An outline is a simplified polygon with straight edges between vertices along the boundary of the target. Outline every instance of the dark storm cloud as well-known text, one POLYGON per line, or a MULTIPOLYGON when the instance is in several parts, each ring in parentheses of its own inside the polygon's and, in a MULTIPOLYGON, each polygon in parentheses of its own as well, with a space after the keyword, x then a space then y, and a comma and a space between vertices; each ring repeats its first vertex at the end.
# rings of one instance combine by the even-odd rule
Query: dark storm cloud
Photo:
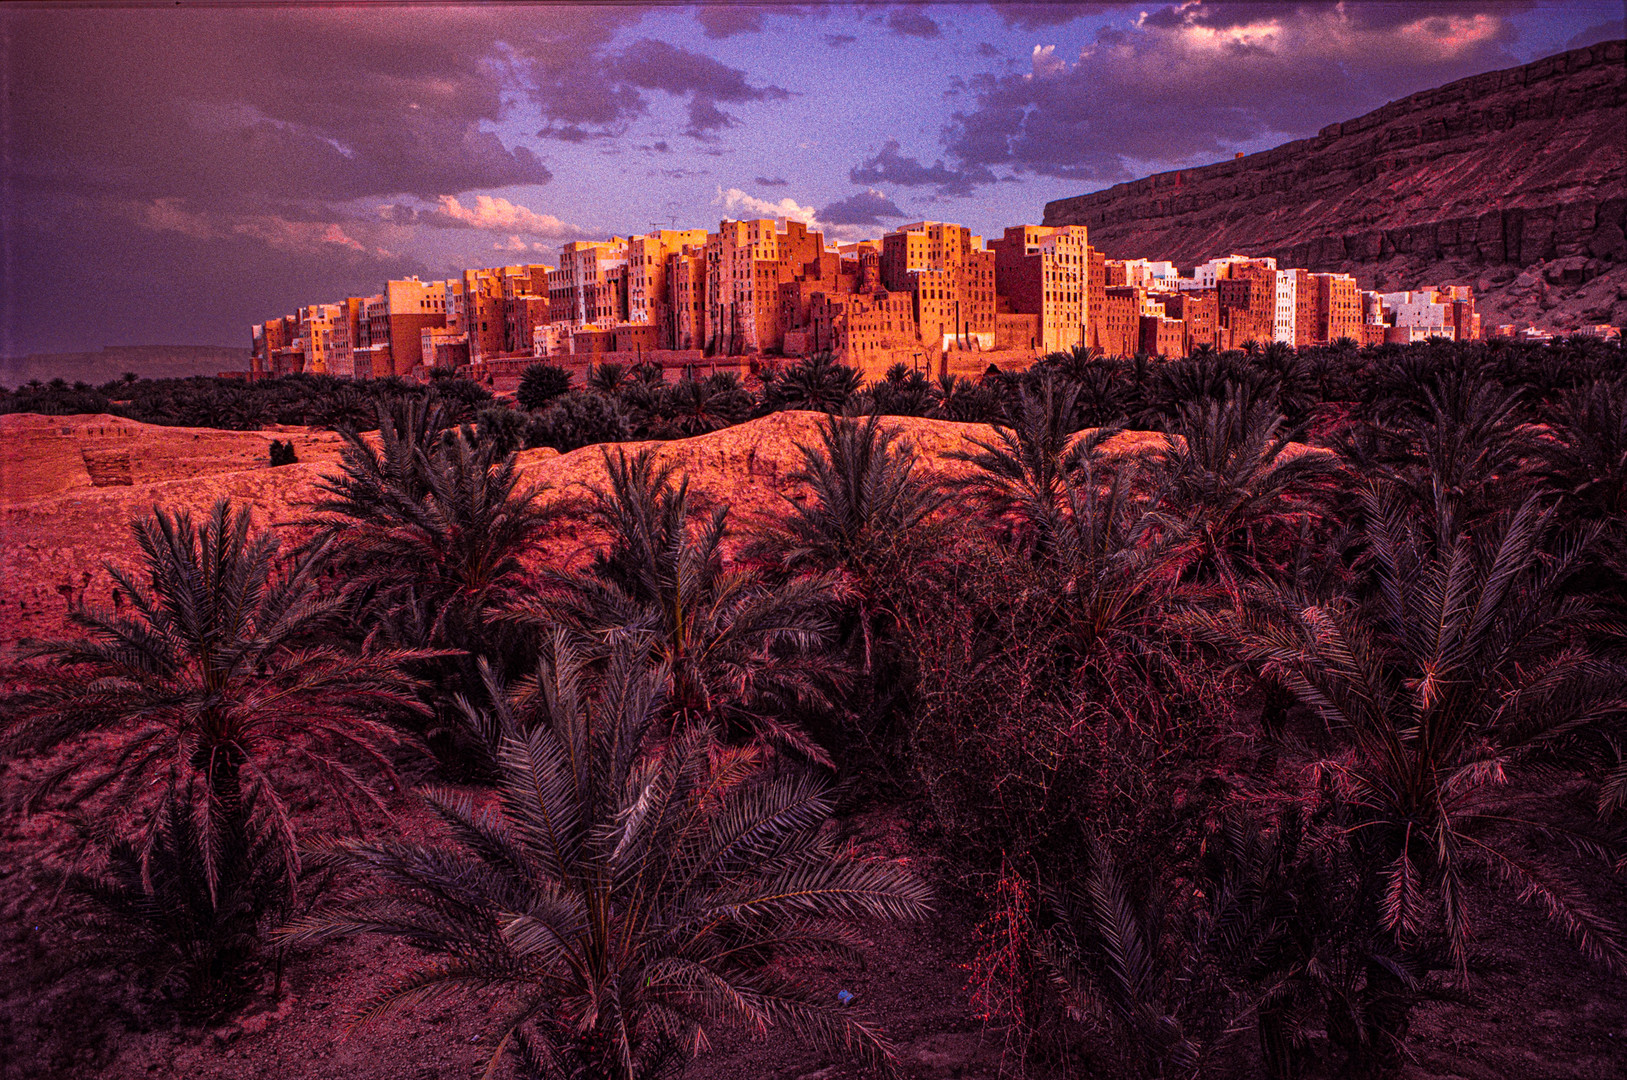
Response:
POLYGON ((721 39, 737 34, 762 32, 763 26, 763 12, 759 7, 733 4, 723 5, 706 5, 697 9, 695 16, 703 28, 708 38, 721 39))
MULTIPOLYGON (((4 225, 11 253, 8 279, 64 279, 50 268, 93 263, 144 296, 185 294, 178 284, 189 270, 205 289, 217 288, 216 266, 287 267, 287 280, 304 279, 303 303, 344 288, 374 291, 382 278, 418 265, 391 253, 419 249, 418 231, 473 227, 563 238, 586 233, 575 225, 503 200, 471 203, 470 192, 549 183, 553 174, 536 151, 495 134, 534 110, 545 138, 583 144, 622 134, 660 92, 687 99, 690 133, 705 139, 735 122, 724 106, 785 99, 784 89, 749 84, 744 73, 700 54, 645 41, 618 50, 614 39, 645 16, 624 5, 557 7, 248 7, 0 10, 6 95, 3 132, 7 190, 4 225), (191 255, 164 259, 168 284, 147 286, 153 251, 166 245, 191 255), (466 221, 449 215, 445 198, 462 195, 466 221), (402 195, 440 209, 419 210, 402 195)), ((8 290, 4 349, 30 351, 67 324, 45 306, 24 305, 8 290)), ((200 340, 237 341, 243 327, 284 307, 273 284, 239 284, 240 306, 222 329, 200 340)), ((81 343, 146 337, 109 307, 73 328, 81 343)), ((161 320, 174 306, 151 305, 161 320)))
POLYGON ((763 32, 765 26, 765 16, 774 15, 797 17, 823 13, 825 5, 815 4, 809 5, 781 0, 763 0, 757 3, 713 2, 703 3, 694 9, 694 14, 708 38, 721 39, 740 34, 763 32))
POLYGON ((1036 47, 1029 72, 973 77, 974 106, 953 116, 945 132, 945 147, 965 171, 1004 164, 1021 171, 1085 181, 1109 182, 1128 178, 1148 162, 1167 167, 1221 158, 1235 146, 1258 139, 1302 136, 1416 90, 1519 61, 1505 50, 1513 33, 1505 17, 1512 5, 1456 3, 1355 6, 1261 3, 1171 5, 1146 12, 1130 30, 1104 29, 1085 48, 1036 47))
POLYGON ((1062 25, 1088 14, 1095 14, 1116 5, 1109 3, 1015 3, 994 5, 994 9, 1008 26, 1028 30, 1062 25))
POLYGON ((896 34, 924 39, 934 39, 941 36, 941 28, 938 22, 920 11, 911 9, 894 9, 886 16, 885 23, 896 34))
POLYGON ((76 350, 113 342, 249 344, 249 323, 294 311, 297 306, 340 296, 373 294, 385 279, 431 274, 417 258, 357 250, 339 242, 321 245, 322 250, 262 242, 180 218, 171 229, 134 228, 114 207, 80 202, 71 213, 46 223, 34 217, 8 224, 8 238, 18 256, 19 270, 7 284, 5 303, 12 309, 0 327, 0 355, 76 350), (30 311, 49 312, 49 319, 35 322, 26 317, 30 311))
POLYGON ((784 99, 784 89, 750 86, 742 72, 703 55, 645 40, 614 56, 605 53, 615 32, 643 17, 640 11, 620 6, 537 9, 427 8, 404 18, 400 9, 35 10, 2 15, 9 46, 6 167, 19 190, 142 198, 174 197, 226 206, 250 197, 293 194, 311 200, 409 193, 423 197, 551 180, 551 172, 529 147, 507 145, 489 129, 505 117, 505 92, 536 106, 548 137, 577 143, 617 132, 648 110, 645 90, 690 97, 692 129, 706 133, 730 122, 718 104, 784 99))
POLYGON ((495 46, 492 28, 455 11, 414 21, 299 11, 52 10, 6 16, 10 53, 7 161, 15 183, 28 189, 228 201, 246 193, 300 192, 307 196, 345 198, 397 190, 424 194, 517 183, 546 183, 551 174, 529 149, 507 147, 480 125, 501 115, 500 84, 483 60, 495 46))
POLYGON ((886 183, 909 187, 932 186, 943 195, 967 195, 976 185, 994 182, 995 176, 986 166, 976 165, 962 169, 949 168, 941 160, 928 167, 916 158, 903 155, 897 140, 888 140, 879 152, 857 165, 850 171, 849 178, 854 183, 867 184, 886 183))
POLYGON ((612 69, 616 76, 635 86, 663 91, 675 95, 695 93, 722 101, 754 101, 786 96, 786 91, 773 87, 756 88, 749 85, 742 70, 729 67, 713 58, 664 42, 646 38, 630 44, 613 62, 612 69))
POLYGON ((884 219, 905 217, 906 213, 880 192, 872 189, 854 195, 827 206, 818 212, 816 216, 818 221, 833 225, 881 225, 884 219))
POLYGON ((703 137, 734 124, 736 119, 718 107, 718 102, 741 103, 782 100, 789 97, 788 91, 773 85, 757 87, 749 85, 743 70, 729 67, 714 59, 661 41, 643 39, 629 46, 609 67, 615 76, 633 87, 662 91, 672 96, 689 96, 689 135, 703 137))
POLYGON ((607 133, 600 131, 594 131, 575 123, 560 124, 556 122, 537 131, 536 135, 541 138, 547 138, 570 144, 580 144, 596 138, 602 137, 607 133))
POLYGON ((380 214, 382 219, 392 224, 405 226, 415 224, 419 218, 419 211, 410 205, 402 204, 392 204, 381 208, 380 214))
POLYGON ((691 99, 687 109, 689 122, 684 133, 695 138, 705 138, 713 135, 718 131, 732 126, 737 122, 733 116, 725 112, 718 107, 715 100, 697 95, 691 99))
POLYGON ((843 47, 858 41, 854 35, 837 33, 824 35, 824 40, 826 44, 833 48, 843 47))

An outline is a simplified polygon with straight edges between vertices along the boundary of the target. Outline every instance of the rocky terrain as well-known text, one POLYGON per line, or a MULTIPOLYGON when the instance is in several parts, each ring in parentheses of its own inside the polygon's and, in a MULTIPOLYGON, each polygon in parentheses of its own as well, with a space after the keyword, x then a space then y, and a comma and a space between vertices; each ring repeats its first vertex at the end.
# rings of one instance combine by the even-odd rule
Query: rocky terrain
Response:
POLYGON ((1358 118, 1328 127, 1316 136, 1219 164, 1158 174, 1094 193, 1051 202, 1045 208, 1045 225, 1086 224, 1094 246, 1115 258, 1144 257, 1189 265, 1234 252, 1277 257, 1283 265, 1353 273, 1365 288, 1398 289, 1435 284, 1470 284, 1477 288, 1485 325, 1520 323, 1561 330, 1602 322, 1627 324, 1627 41, 1612 41, 1563 53, 1520 67, 1482 74, 1407 97, 1358 118))

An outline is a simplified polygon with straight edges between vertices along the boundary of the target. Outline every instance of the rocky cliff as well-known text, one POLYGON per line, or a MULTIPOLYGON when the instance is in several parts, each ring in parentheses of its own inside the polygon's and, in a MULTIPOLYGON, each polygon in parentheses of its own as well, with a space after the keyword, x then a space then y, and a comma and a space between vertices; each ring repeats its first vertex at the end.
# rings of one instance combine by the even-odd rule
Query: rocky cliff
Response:
POLYGON ((1594 322, 1627 321, 1627 44, 1616 40, 1556 55, 1525 66, 1478 75, 1402 99, 1308 138, 1219 164, 1158 174, 1093 193, 1046 204, 1045 225, 1082 224, 1090 228, 1093 245, 1112 256, 1166 259, 1188 265, 1233 252, 1276 256, 1284 265, 1352 272, 1370 289, 1454 283, 1475 284, 1484 297, 1488 323, 1518 321, 1563 328, 1594 322))

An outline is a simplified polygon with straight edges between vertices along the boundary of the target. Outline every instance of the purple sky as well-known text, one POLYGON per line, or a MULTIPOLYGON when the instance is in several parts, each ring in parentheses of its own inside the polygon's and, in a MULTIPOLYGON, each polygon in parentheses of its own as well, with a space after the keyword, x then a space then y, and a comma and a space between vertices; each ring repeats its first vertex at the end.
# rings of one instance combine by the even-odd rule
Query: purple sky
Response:
POLYGON ((0 292, 0 355, 99 348, 105 344, 248 344, 248 325, 305 303, 373 293, 387 276, 443 277, 460 267, 554 261, 560 241, 645 231, 653 226, 714 227, 721 217, 795 216, 848 240, 921 218, 961 222, 994 236, 1007 224, 1038 221, 1045 202, 1152 172, 1266 148, 1436 84, 1623 34, 1621 0, 1261 2, 542 7, 24 8, 0 9, 3 271, 0 292))

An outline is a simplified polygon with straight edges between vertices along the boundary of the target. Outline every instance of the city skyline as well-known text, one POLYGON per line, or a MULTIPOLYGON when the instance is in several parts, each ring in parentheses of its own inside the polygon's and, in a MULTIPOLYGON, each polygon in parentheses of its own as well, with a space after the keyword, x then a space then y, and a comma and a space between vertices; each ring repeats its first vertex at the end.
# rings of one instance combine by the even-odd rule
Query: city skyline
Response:
POLYGON ((890 231, 880 238, 838 244, 793 218, 721 222, 719 231, 685 230, 562 244, 556 263, 468 268, 449 280, 392 280, 379 293, 310 304, 253 326, 248 370, 229 374, 252 381, 301 374, 356 380, 464 376, 500 392, 513 392, 538 360, 562 364, 568 380, 608 368, 660 373, 706 371, 761 376, 767 368, 819 355, 873 379, 904 372, 977 378, 1003 366, 1021 371, 1042 355, 1185 357, 1199 350, 1256 350, 1272 343, 1291 349, 1349 341, 1357 345, 1481 339, 1484 329, 1470 285, 1364 291, 1353 276, 1279 265, 1277 258, 1234 254, 1199 263, 1187 277, 1169 260, 1111 259, 1089 244, 1087 227, 1016 225, 989 242, 956 223, 920 221, 890 231))
POLYGON ((1158 171, 1265 149, 1423 88, 1622 34, 1619 4, 1583 3, 765 6, 512 8, 24 10, 1 14, 9 92, 5 130, 3 355, 138 343, 241 344, 248 324, 323 296, 369 294, 381 279, 448 276, 461 267, 554 262, 561 243, 674 228, 713 228, 723 218, 789 217, 843 241, 877 236, 910 220, 957 221, 991 238, 1007 225, 1037 221, 1044 202, 1158 171), (66 302, 57 293, 65 279, 80 286, 66 302))

